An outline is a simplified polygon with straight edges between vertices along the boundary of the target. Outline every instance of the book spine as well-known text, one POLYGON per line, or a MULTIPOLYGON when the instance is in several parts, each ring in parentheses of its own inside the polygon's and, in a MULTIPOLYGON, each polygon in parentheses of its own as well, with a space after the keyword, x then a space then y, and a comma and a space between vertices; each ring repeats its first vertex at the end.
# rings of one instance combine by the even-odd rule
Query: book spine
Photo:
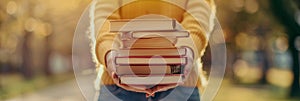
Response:
POLYGON ((189 37, 189 32, 187 31, 180 31, 175 30, 171 31, 135 31, 131 33, 131 37, 132 39, 145 38, 153 38, 158 37, 173 38, 184 38, 189 37))
POLYGON ((166 57, 186 56, 187 50, 186 48, 155 48, 145 49, 142 48, 138 49, 122 49, 118 50, 117 55, 119 57, 137 57, 152 56, 150 57, 155 56, 161 56, 163 57, 168 56, 166 57), (154 51, 154 53, 150 53, 152 52, 154 51))
POLYGON ((132 65, 130 66, 139 66, 152 65, 156 65, 160 66, 165 65, 186 65, 188 61, 187 58, 188 57, 136 57, 132 58, 128 57, 115 57, 115 61, 116 65, 128 66, 132 65), (138 62, 137 62, 131 59, 139 60, 143 60, 138 62), (165 61, 169 61, 165 59, 170 59, 169 62, 165 62, 165 61), (155 63, 151 62, 152 60, 156 61, 155 63), (176 59, 181 59, 179 60, 174 60, 176 59), (174 62, 172 61, 173 59, 174 61, 174 62))
MULTIPOLYGON (((133 43, 137 41, 138 40, 156 40, 158 38, 162 38, 166 40, 168 40, 168 42, 170 42, 174 44, 176 43, 177 38, 175 37, 158 37, 144 38, 132 38, 131 36, 123 35, 125 36, 121 36, 121 38, 122 42, 133 43)), ((130 34, 129 32, 128 35, 130 34)))
POLYGON ((120 78, 120 82, 121 84, 136 85, 160 85, 173 84, 182 83, 183 81, 183 75, 181 74, 172 74, 168 75, 150 75, 152 76, 146 75, 127 75, 119 76, 120 78))
POLYGON ((183 73, 184 65, 171 65, 167 66, 118 66, 116 67, 116 71, 117 75, 141 75, 158 74, 181 74, 183 73))
MULTIPOLYGON (((162 43, 155 43, 151 42, 153 43, 146 42, 142 43, 141 40, 142 40, 144 39, 133 39, 125 40, 121 40, 122 42, 122 46, 120 47, 125 49, 136 48, 174 48, 175 43, 176 45, 177 40, 173 38, 174 39, 170 38, 168 39, 169 43, 164 42, 162 43), (168 45, 171 44, 173 45, 168 45), (136 40, 140 40, 138 41, 136 40), (163 46, 164 45, 166 46, 163 46)), ((150 39, 146 39, 144 40, 149 40, 150 39)))

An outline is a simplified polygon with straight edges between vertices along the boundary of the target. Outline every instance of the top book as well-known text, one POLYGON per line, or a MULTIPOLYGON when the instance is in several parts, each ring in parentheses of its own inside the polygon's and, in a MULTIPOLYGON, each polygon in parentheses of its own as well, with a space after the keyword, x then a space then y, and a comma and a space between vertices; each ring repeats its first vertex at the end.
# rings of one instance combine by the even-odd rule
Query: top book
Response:
POLYGON ((179 23, 174 19, 135 19, 133 20, 127 19, 123 20, 110 20, 110 31, 113 32, 123 32, 140 31, 176 31, 183 30, 183 29, 179 23))

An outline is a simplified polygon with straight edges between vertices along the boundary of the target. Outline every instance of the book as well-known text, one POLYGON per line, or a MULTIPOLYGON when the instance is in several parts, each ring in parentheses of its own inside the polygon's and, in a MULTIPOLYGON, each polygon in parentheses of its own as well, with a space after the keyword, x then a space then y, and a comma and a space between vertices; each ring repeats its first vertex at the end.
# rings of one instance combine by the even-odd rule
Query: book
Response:
POLYGON ((162 56, 166 57, 179 56, 185 56, 187 51, 186 48, 151 48, 147 49, 141 48, 137 48, 135 49, 121 49, 117 51, 117 56, 120 57, 127 57, 127 56, 131 57, 135 57, 150 56, 162 56))
POLYGON ((189 32, 183 29, 183 28, 176 20, 172 19, 135 19, 131 20, 127 19, 128 20, 110 20, 110 32, 117 32, 122 43, 120 48, 117 52, 117 54, 114 58, 115 68, 117 74, 120 78, 120 84, 137 85, 155 85, 176 84, 182 82, 184 67, 187 63, 187 59, 186 55, 187 51, 186 48, 179 48, 175 47, 178 38, 189 37, 189 32))
POLYGON ((155 38, 159 37, 172 38, 182 38, 189 37, 189 32, 187 31, 134 31, 132 32, 125 32, 119 33, 121 41, 122 40, 128 40, 132 39, 145 38, 155 38))
POLYGON ((128 75, 120 76, 120 82, 121 84, 134 85, 157 85, 174 84, 183 82, 182 78, 183 80, 182 74, 173 74, 171 75, 150 75, 152 76, 144 75, 128 75))
POLYGON ((116 71, 117 75, 127 75, 131 74, 142 75, 159 74, 181 74, 183 73, 184 65, 163 65, 159 66, 161 65, 155 66, 156 65, 152 66, 150 65, 148 66, 116 66, 116 71))
POLYGON ((115 60, 116 65, 185 65, 187 62, 187 58, 185 57, 170 57, 154 56, 146 56, 142 57, 116 57, 115 60))
POLYGON ((176 39, 177 38, 139 38, 141 39, 129 40, 120 40, 122 41, 122 45, 121 48, 173 48, 175 47, 176 39))
POLYGON ((125 19, 123 20, 110 20, 110 32, 124 32, 141 31, 168 31, 181 30, 183 29, 179 23, 174 19, 131 19, 125 19))

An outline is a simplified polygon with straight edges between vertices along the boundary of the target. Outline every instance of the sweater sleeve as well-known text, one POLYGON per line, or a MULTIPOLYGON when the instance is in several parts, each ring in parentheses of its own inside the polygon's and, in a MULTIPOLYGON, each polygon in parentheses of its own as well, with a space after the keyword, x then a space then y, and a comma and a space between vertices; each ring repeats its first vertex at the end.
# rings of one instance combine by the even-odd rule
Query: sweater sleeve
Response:
MULTIPOLYGON (((214 19, 215 16, 214 15, 215 10, 214 7, 213 0, 188 0, 186 4, 186 11, 183 16, 183 19, 181 23, 185 29, 189 31, 192 39, 193 39, 193 43, 191 44, 183 44, 180 46, 187 46, 193 49, 195 53, 195 59, 196 59, 202 56, 206 47, 208 43, 209 34, 212 29, 212 27, 215 25, 211 22, 213 18, 214 19)), ((183 41, 189 41, 187 40, 180 40, 183 41)), ((183 43, 187 43, 185 42, 180 42, 183 43)))
POLYGON ((115 33, 110 33, 109 30, 109 22, 108 20, 116 19, 120 19, 120 15, 118 9, 120 4, 120 0, 97 0, 95 6, 94 18, 95 28, 96 29, 95 31, 96 35, 94 36, 96 40, 95 53, 96 53, 97 61, 98 62, 103 65, 106 66, 105 61, 105 57, 106 53, 110 50, 115 49, 119 47, 118 41, 115 41, 117 34, 115 33))

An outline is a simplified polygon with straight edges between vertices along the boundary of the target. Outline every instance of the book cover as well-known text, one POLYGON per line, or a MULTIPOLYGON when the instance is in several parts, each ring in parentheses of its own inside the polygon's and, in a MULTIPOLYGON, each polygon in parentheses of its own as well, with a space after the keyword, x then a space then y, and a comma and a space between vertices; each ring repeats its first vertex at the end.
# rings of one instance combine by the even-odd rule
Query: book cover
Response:
POLYGON ((155 65, 153 66, 150 65, 146 66, 116 66, 116 71, 117 75, 128 75, 133 74, 138 75, 142 75, 159 74, 181 74, 183 73, 184 65, 155 65))
POLYGON ((170 75, 150 75, 152 76, 144 75, 126 75, 120 76, 120 82, 121 84, 134 85, 159 85, 170 84, 174 84, 183 82, 182 78, 183 80, 182 74, 172 74, 170 75))
POLYGON ((174 48, 176 43, 176 38, 165 38, 160 37, 156 38, 143 38, 131 40, 122 40, 122 44, 121 48, 174 48))
POLYGON ((155 56, 145 56, 143 57, 116 57, 115 60, 116 65, 186 65, 187 61, 187 58, 185 57, 179 57, 181 56, 175 57, 171 57, 155 56))
POLYGON ((189 32, 187 31, 133 31, 131 32, 120 32, 119 35, 121 40, 139 39, 140 38, 155 38, 159 37, 172 38, 184 38, 189 37, 189 32))
POLYGON ((185 56, 187 51, 187 49, 185 48, 151 48, 147 49, 143 48, 136 48, 134 49, 121 49, 117 51, 117 56, 120 57, 135 57, 152 56, 162 56, 166 57, 179 56, 185 56))
POLYGON ((123 32, 140 31, 168 31, 181 30, 183 29, 179 23, 174 19, 126 19, 124 20, 110 20, 110 31, 113 32, 123 32))

